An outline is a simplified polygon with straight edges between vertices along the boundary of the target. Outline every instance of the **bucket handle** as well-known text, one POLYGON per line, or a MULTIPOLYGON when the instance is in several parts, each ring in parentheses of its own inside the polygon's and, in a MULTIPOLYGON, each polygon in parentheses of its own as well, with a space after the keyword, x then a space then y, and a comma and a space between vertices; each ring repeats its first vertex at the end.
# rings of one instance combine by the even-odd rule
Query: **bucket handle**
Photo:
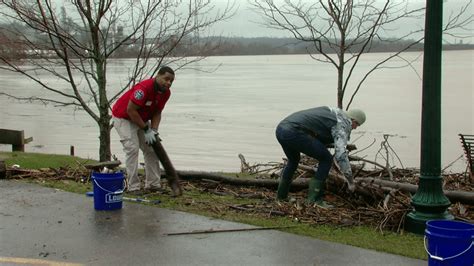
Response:
POLYGON ((469 247, 467 249, 460 253, 456 255, 445 258, 444 258, 430 254, 427 247, 426 242, 427 237, 425 235, 424 240, 424 247, 426 251, 430 258, 441 261, 444 261, 452 259, 462 255, 463 254, 469 251, 472 246, 474 245, 474 241, 471 241, 471 243, 469 247))
MULTIPOLYGON (((116 195, 118 194, 122 194, 124 191, 124 189, 115 191, 110 191, 106 189, 99 185, 97 181, 95 180, 97 179, 93 179, 94 183, 101 189, 109 193, 112 193, 116 195)), ((125 182, 124 183, 125 185, 125 182)))

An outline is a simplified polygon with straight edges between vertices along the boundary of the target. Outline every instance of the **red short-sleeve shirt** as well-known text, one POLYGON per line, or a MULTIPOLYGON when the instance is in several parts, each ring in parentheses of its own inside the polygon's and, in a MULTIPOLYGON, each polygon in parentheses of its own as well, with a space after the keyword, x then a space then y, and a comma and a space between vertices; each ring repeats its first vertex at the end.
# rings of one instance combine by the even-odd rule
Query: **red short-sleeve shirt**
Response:
POLYGON ((158 92, 155 88, 155 79, 151 78, 140 82, 135 85, 129 90, 122 95, 116 102, 113 106, 112 111, 113 116, 125 119, 129 119, 127 112, 127 107, 130 100, 135 104, 139 106, 138 112, 143 120, 145 122, 151 119, 152 115, 155 110, 161 111, 164 109, 165 105, 169 98, 171 93, 169 89, 162 93, 158 92))

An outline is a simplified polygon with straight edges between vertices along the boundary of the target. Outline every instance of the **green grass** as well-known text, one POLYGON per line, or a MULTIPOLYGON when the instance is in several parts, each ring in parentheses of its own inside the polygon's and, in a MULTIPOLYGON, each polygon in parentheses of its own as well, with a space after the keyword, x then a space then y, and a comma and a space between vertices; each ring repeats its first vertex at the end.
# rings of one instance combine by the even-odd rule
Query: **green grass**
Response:
POLYGON ((22 168, 28 169, 53 168, 65 167, 70 166, 74 166, 80 163, 91 163, 95 160, 88 159, 84 159, 76 157, 65 155, 56 155, 35 153, 13 152, 0 152, 0 159, 4 159, 7 166, 18 165, 22 168))
MULTIPOLYGON (((229 196, 219 196, 214 194, 202 192, 196 189, 186 190, 183 196, 176 198, 166 195, 161 195, 148 198, 151 200, 160 199, 162 203, 158 207, 193 213, 210 217, 259 226, 270 227, 287 227, 279 230, 291 233, 339 243, 346 244, 368 249, 420 259, 427 259, 423 244, 423 237, 409 233, 403 234, 388 232, 381 233, 373 228, 361 226, 353 227, 345 227, 326 225, 313 225, 296 222, 289 217, 273 217, 269 218, 258 215, 233 211, 213 211, 203 207, 212 204, 221 206, 258 203, 257 199, 242 199, 229 196)), ((69 156, 14 152, 0 152, 0 159, 4 159, 8 166, 17 164, 24 168, 33 169, 50 167, 55 168, 67 166, 77 166, 79 161, 81 163, 94 161, 69 156)), ((92 190, 92 183, 80 183, 69 180, 44 180, 27 180, 41 185, 81 194, 92 190)), ((229 176, 235 176, 235 173, 225 173, 229 176)))

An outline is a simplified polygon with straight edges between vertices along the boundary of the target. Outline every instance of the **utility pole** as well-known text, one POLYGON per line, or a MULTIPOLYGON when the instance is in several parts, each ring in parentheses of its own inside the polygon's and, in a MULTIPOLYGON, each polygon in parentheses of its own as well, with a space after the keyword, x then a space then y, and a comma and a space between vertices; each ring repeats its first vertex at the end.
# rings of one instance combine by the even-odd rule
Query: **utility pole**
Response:
POLYGON ((422 121, 421 130, 421 147, 420 174, 418 190, 411 200, 411 204, 415 209, 407 215, 405 222, 405 230, 419 234, 423 234, 426 226, 426 222, 430 220, 453 220, 453 216, 446 211, 451 204, 448 198, 444 195, 442 186, 441 165, 441 87, 442 29, 443 1, 433 0, 426 0, 425 31, 424 56, 423 63, 422 121))

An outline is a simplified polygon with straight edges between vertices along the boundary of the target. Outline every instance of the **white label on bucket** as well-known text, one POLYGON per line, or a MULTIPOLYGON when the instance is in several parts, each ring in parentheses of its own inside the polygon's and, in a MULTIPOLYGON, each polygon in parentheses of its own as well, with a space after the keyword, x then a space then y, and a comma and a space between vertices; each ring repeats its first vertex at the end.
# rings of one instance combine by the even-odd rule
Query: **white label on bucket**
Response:
POLYGON ((105 195, 105 203, 112 203, 121 202, 122 200, 122 194, 109 193, 105 195))

